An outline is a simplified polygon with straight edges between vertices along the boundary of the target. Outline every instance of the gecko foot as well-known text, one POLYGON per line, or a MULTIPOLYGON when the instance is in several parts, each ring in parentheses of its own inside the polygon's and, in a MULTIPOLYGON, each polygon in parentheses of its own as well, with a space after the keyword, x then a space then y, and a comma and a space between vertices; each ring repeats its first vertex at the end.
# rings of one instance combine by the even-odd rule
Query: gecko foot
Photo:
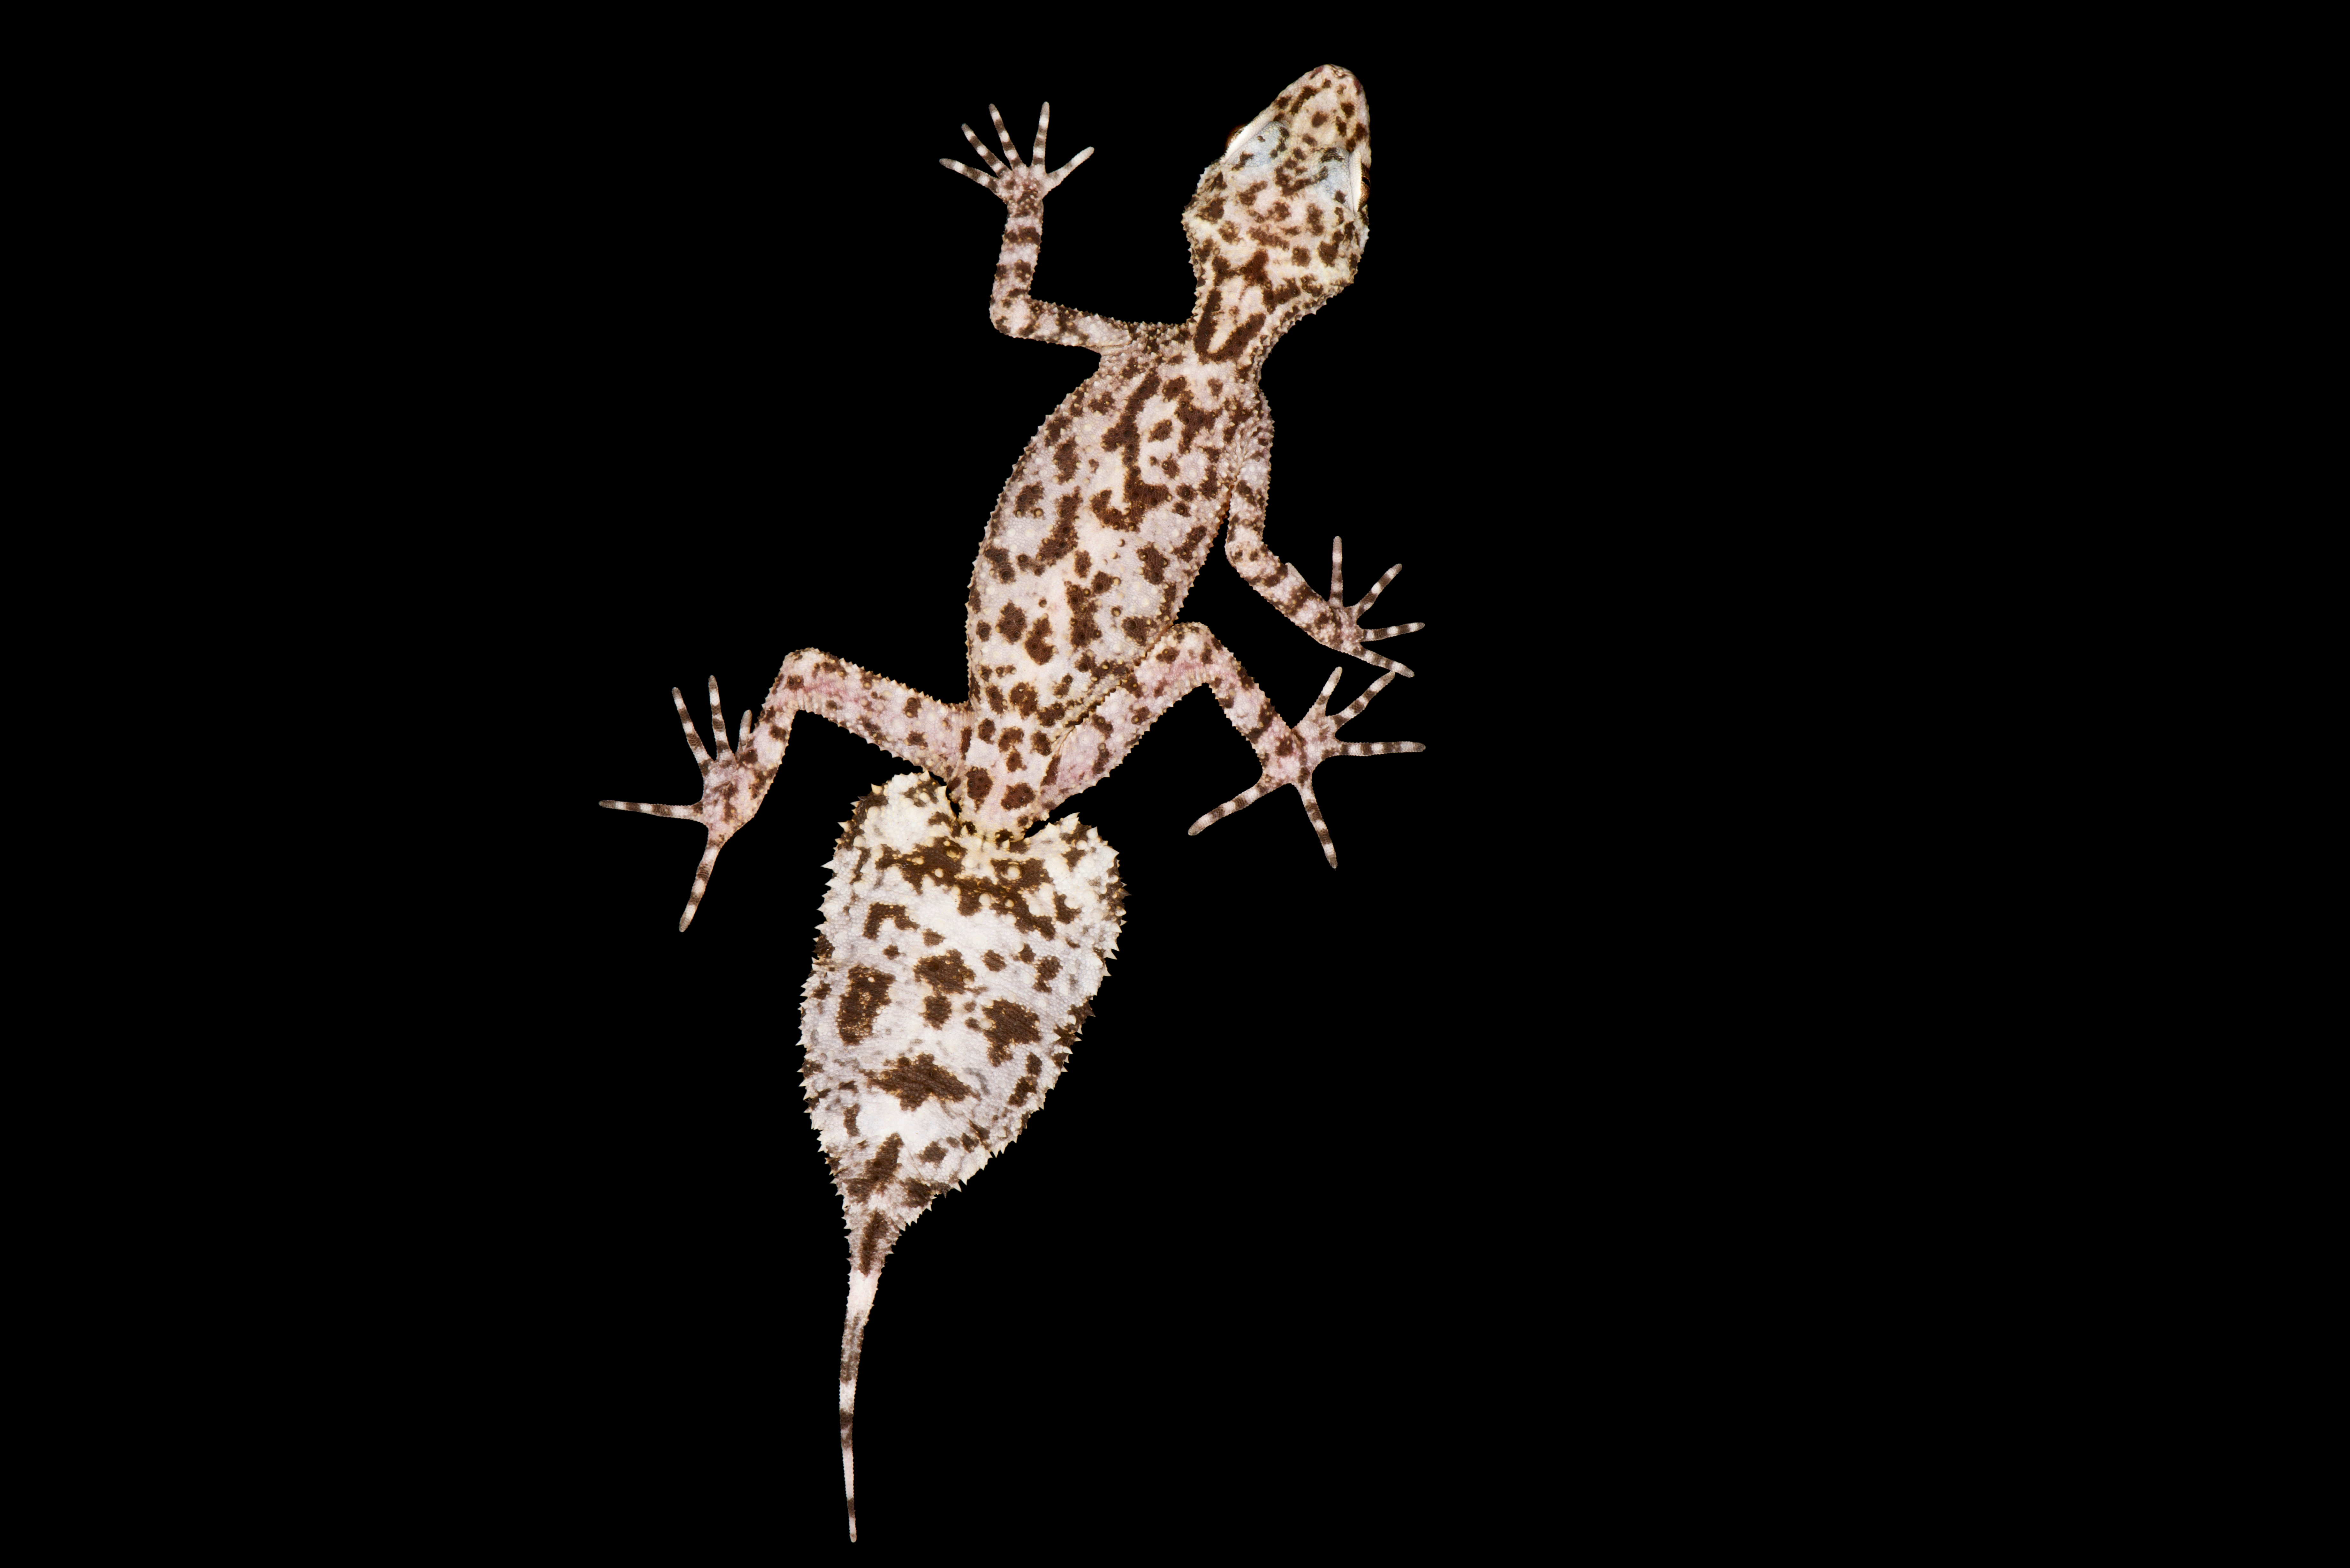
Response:
POLYGON ((711 719, 716 758, 705 750, 679 689, 671 689, 676 710, 705 784, 702 799, 691 806, 602 800, 602 807, 696 821, 704 826, 708 838, 679 928, 681 933, 690 927, 709 882, 718 855, 728 839, 754 815, 774 772, 772 762, 764 774, 754 766, 751 711, 745 710, 736 732, 740 751, 730 747, 716 678, 710 680, 711 719))
POLYGON ((1082 151, 1059 170, 1045 174, 1046 138, 1050 110, 1049 102, 1041 107, 1031 161, 1024 166, 996 107, 991 103, 988 110, 1004 155, 1001 161, 981 140, 967 124, 961 127, 963 135, 993 172, 993 177, 951 159, 940 159, 941 165, 984 186, 1015 212, 1041 204, 1041 200, 1093 154, 1092 146, 1082 151))
POLYGON ((1191 836, 1284 786, 1295 786, 1327 860, 1333 869, 1338 865, 1335 846, 1311 787, 1311 775, 1322 763, 1339 755, 1360 756, 1425 751, 1420 742, 1341 742, 1336 738, 1336 731, 1361 713, 1399 672, 1391 668, 1345 710, 1333 716, 1326 712, 1326 703, 1343 675, 1343 667, 1334 670, 1312 708, 1293 726, 1284 726, 1285 734, 1267 736, 1259 750, 1266 763, 1258 784, 1197 820, 1188 830, 1191 836))
POLYGON ((1401 564, 1392 565, 1358 602, 1349 607, 1343 600, 1343 540, 1334 535, 1328 608, 1336 620, 1337 629, 1328 636, 1316 636, 1324 645, 1408 678, 1415 676, 1412 669, 1365 649, 1363 644, 1423 630, 1427 623, 1416 621, 1370 629, 1362 629, 1358 621, 1401 571, 1401 564))

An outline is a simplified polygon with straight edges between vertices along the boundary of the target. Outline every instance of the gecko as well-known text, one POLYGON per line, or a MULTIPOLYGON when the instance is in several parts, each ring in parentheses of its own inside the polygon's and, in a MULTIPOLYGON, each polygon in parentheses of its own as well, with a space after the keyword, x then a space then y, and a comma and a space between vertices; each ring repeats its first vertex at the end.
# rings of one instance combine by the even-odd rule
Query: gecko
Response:
POLYGON ((1261 763, 1257 783, 1190 825, 1192 835, 1274 792, 1294 787, 1329 867, 1337 852, 1311 786, 1315 769, 1335 757, 1422 752, 1419 742, 1340 741, 1338 732, 1408 668, 1368 648, 1426 623, 1364 628, 1362 618, 1401 570, 1393 565, 1356 604, 1344 600, 1342 538, 1333 537, 1329 593, 1319 593, 1264 541, 1274 422, 1259 380, 1272 345, 1353 282, 1367 244, 1371 150, 1367 95, 1352 73, 1325 65, 1298 78, 1231 136, 1180 215, 1198 293, 1183 323, 1127 323, 1033 296, 1045 198, 1093 155, 1091 146, 1046 173, 1047 103, 1024 164, 995 106, 988 109, 1003 157, 962 126, 985 169, 939 160, 1000 200, 1007 211, 991 292, 990 320, 1006 336, 1092 350, 1099 365, 1043 422, 1004 483, 986 524, 966 594, 967 693, 956 702, 925 694, 816 648, 788 654, 757 716, 743 711, 732 746, 715 678, 709 684, 712 746, 705 750, 681 691, 671 697, 705 787, 691 806, 602 800, 603 807, 697 821, 707 836, 678 929, 690 929, 723 846, 755 815, 781 766, 795 716, 807 711, 843 726, 924 771, 890 780, 857 804, 842 831, 802 1012, 806 1096, 849 1222, 852 1264, 842 1352, 841 1443, 850 1536, 856 1538, 853 1419, 857 1362, 880 1268, 899 1231, 1018 1135, 1065 1063, 1117 944, 1125 900, 1114 851, 1072 816, 1040 827, 1055 809, 1112 772, 1172 703, 1203 684, 1261 763), (1260 597, 1317 643, 1383 671, 1351 705, 1328 711, 1343 665, 1297 721, 1288 723, 1212 630, 1179 614, 1221 533, 1226 559, 1260 597))

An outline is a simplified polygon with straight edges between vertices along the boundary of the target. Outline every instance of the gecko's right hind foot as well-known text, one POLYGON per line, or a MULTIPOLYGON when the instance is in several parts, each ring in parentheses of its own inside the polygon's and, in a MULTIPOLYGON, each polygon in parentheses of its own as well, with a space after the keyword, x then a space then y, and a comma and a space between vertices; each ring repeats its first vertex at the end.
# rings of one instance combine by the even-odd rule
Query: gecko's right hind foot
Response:
POLYGON ((672 688, 672 697, 679 718, 704 783, 702 797, 692 805, 602 800, 602 807, 694 821, 703 825, 708 838, 679 928, 681 932, 690 927, 709 882, 717 857, 728 839, 754 815, 772 775, 772 767, 763 774, 754 766, 753 714, 746 709, 736 732, 740 751, 730 746, 715 677, 710 680, 711 719, 716 758, 705 750, 680 690, 672 688))
POLYGON ((1037 203, 1093 154, 1093 147, 1086 148, 1057 171, 1045 173, 1046 140, 1050 109, 1048 101, 1041 107, 1031 161, 1023 164, 996 107, 991 103, 988 109, 1004 155, 1000 161, 965 123, 961 131, 993 173, 982 172, 953 160, 940 159, 941 165, 982 184, 1015 212, 1022 210, 1022 202, 1037 203))
POLYGON ((1286 736, 1269 733, 1259 746, 1265 767, 1257 784, 1197 820, 1188 831, 1192 836, 1281 787, 1295 786, 1327 861, 1334 869, 1338 864, 1334 842, 1322 816, 1311 785, 1312 774, 1323 762, 1338 755, 1360 756, 1425 751, 1423 743, 1339 742, 1336 732, 1357 715, 1397 677, 1395 669, 1384 673, 1351 704, 1336 715, 1326 713, 1326 704, 1343 675, 1343 668, 1334 670, 1312 708, 1293 726, 1282 726, 1286 736))

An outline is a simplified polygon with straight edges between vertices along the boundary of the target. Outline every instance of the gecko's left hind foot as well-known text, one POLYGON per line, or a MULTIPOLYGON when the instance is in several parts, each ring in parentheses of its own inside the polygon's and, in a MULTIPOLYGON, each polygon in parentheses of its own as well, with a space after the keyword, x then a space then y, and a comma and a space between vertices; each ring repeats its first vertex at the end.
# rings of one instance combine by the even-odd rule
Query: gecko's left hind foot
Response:
POLYGON ((680 690, 672 688, 672 698, 681 725, 705 785, 701 800, 691 805, 602 800, 602 807, 696 821, 704 826, 708 837, 679 927, 681 933, 691 926, 722 847, 755 814, 773 774, 772 765, 764 775, 754 763, 753 713, 746 709, 737 728, 738 747, 731 747, 715 677, 710 680, 711 722, 716 756, 705 750, 680 690))
POLYGON ((1295 786, 1330 867, 1336 867, 1337 859, 1332 836, 1324 821, 1311 786, 1312 774, 1323 762, 1338 755, 1362 756, 1425 751, 1420 742, 1342 742, 1336 738, 1337 731, 1359 714, 1398 674, 1392 668, 1383 674, 1350 705, 1336 715, 1326 713, 1326 705, 1344 671, 1335 668, 1311 709, 1293 726, 1283 726, 1283 734, 1268 734, 1259 750, 1265 764, 1258 784, 1196 821, 1188 831, 1194 836, 1215 822, 1251 805, 1266 794, 1285 786, 1295 786))

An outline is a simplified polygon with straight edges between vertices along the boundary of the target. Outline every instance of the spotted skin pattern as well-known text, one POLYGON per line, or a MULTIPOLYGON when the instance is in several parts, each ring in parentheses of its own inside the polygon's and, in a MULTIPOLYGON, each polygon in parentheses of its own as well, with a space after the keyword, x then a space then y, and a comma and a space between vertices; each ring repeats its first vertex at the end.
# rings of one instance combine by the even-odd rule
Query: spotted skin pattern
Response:
POLYGON ((1258 379, 1272 344, 1352 282, 1367 242, 1370 144, 1367 98, 1352 74, 1327 65, 1304 75, 1239 130, 1202 175, 1181 220, 1200 291, 1182 324, 1131 324, 1033 297, 1045 197, 1092 156, 1090 147, 1046 174, 1047 104, 1025 164, 992 105, 1001 158, 963 126, 985 171, 941 159, 1006 206, 990 317, 1005 335, 1094 350, 1100 365, 1042 424, 1001 491, 980 545, 966 599, 968 689, 962 701, 944 702, 816 649, 788 655, 760 711, 743 713, 731 746, 715 679, 709 688, 712 747, 705 751, 681 692, 671 695, 704 784, 694 805, 604 801, 603 806, 701 822, 707 839, 679 929, 690 927, 723 846, 755 815, 782 763, 795 716, 812 711, 924 768, 872 792, 845 826, 802 1015, 806 1098, 849 1220, 851 1267, 841 1366, 841 1459, 855 1539, 853 1416, 858 1361, 882 1262, 900 1231, 1017 1134, 1060 1072, 1117 943, 1124 900, 1114 853, 1073 817, 1038 828, 1057 806, 1112 772, 1166 710, 1201 685, 1261 761, 1257 784, 1191 824, 1191 834, 1281 788, 1295 788, 1328 864, 1337 857, 1311 783, 1328 759, 1423 750, 1419 743, 1342 742, 1337 733, 1406 669, 1367 645, 1423 628, 1419 622, 1366 628, 1361 619, 1401 569, 1392 566, 1357 603, 1344 600, 1342 543, 1332 539, 1330 592, 1321 595, 1264 543, 1273 423, 1258 379), (1300 720, 1289 723, 1212 631, 1179 615, 1221 532, 1227 560, 1262 597, 1320 645, 1380 668, 1379 679, 1339 713, 1326 711, 1343 666, 1300 720))

